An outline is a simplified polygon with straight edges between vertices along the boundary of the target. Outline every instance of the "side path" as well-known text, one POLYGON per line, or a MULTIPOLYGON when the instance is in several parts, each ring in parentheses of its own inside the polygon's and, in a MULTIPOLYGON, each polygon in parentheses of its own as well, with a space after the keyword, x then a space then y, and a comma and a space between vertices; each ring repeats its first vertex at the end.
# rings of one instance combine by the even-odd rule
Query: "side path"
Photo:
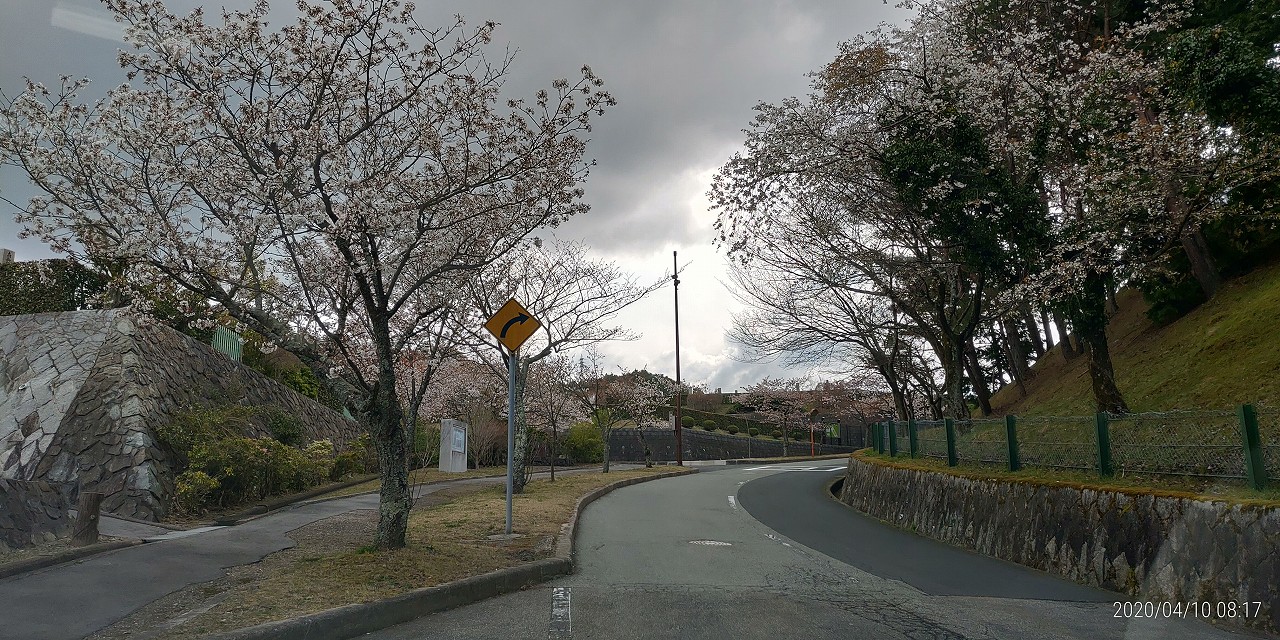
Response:
MULTIPOLYGON (((350 511, 378 509, 377 493, 356 495, 328 501, 298 504, 233 527, 217 528, 194 535, 140 545, 70 563, 0 580, 0 602, 4 603, 0 617, 0 640, 68 640, 81 638, 111 624, 147 604, 184 587, 218 578, 229 567, 253 563, 272 553, 292 547, 295 543, 286 533, 316 521, 350 511)), ((416 486, 415 493, 423 496, 445 488, 463 485, 504 483, 504 477, 466 479, 416 486)), ((600 472, 594 468, 560 472, 564 474, 600 472)))

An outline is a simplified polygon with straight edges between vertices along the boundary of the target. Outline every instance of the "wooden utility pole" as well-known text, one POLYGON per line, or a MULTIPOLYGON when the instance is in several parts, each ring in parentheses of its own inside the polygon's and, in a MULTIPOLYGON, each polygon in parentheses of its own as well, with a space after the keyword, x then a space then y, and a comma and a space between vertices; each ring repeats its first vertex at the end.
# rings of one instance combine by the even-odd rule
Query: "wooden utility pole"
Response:
POLYGON ((678 286, 680 282, 678 278, 678 267, 677 252, 673 250, 673 270, 675 321, 675 358, 676 384, 674 404, 675 437, 676 445, 676 459, 677 465, 683 466, 682 426, 680 398, 681 385, 679 324, 678 297, 678 286))

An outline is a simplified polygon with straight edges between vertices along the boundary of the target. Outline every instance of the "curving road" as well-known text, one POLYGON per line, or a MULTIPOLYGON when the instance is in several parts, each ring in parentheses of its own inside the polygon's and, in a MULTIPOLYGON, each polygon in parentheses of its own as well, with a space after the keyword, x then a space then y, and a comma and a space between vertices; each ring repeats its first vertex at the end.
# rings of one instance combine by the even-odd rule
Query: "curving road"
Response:
POLYGON ((615 492, 590 505, 580 521, 577 573, 569 577, 364 636, 382 639, 564 638, 635 639, 801 638, 968 639, 1028 638, 1207 639, 1241 637, 1198 622, 1159 620, 1128 621, 1112 617, 1117 594, 1079 586, 1053 576, 944 545, 860 515, 829 497, 824 490, 843 468, 837 463, 797 463, 764 467, 731 467, 636 485, 615 492))

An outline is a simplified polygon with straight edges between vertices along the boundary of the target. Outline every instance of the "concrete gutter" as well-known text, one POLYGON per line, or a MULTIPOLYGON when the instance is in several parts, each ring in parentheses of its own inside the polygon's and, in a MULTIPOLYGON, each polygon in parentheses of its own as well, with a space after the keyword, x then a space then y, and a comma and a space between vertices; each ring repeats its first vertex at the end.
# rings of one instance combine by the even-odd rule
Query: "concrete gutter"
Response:
POLYGON ((265 500, 235 514, 219 517, 214 520, 213 524, 220 526, 233 526, 273 511, 329 493, 367 482, 378 478, 379 474, 369 474, 346 481, 319 486, 302 492, 281 497, 271 500, 265 500))
POLYGON ((17 575, 84 558, 88 556, 142 544, 142 540, 122 540, 110 542, 98 543, 75 548, 48 555, 34 557, 6 564, 0 566, 0 579, 17 575))
POLYGON ((578 519, 586 506, 614 490, 638 483, 696 473, 697 469, 684 469, 620 481, 597 489, 580 498, 568 522, 562 525, 561 533, 557 538, 554 557, 459 580, 441 585, 413 590, 394 597, 369 603, 348 605, 316 613, 207 636, 205 640, 344 640, 407 622, 426 615, 470 604, 570 574, 574 571, 578 519))
POLYGON ((728 460, 724 463, 730 465, 744 465, 748 464, 755 465, 780 464, 794 462, 815 461, 841 459, 848 459, 852 453, 839 453, 835 454, 827 454, 816 456, 790 456, 783 458, 752 458, 728 460))

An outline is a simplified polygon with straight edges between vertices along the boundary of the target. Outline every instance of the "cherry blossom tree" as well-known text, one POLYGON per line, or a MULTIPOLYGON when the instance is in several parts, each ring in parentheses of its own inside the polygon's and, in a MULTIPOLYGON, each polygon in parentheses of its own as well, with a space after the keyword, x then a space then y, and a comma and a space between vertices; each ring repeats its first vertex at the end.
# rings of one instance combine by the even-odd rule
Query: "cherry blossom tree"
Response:
POLYGON ((486 55, 496 24, 425 26, 416 20, 413 6, 393 0, 301 0, 296 22, 269 30, 266 1, 207 20, 202 10, 179 16, 152 0, 106 0, 133 48, 118 57, 128 80, 92 103, 80 99, 87 81, 65 78, 53 89, 31 81, 21 94, 0 100, 0 152, 42 192, 19 215, 25 235, 39 237, 63 253, 146 267, 220 307, 261 335, 296 354, 323 377, 373 434, 383 477, 376 542, 381 549, 404 546, 409 502, 398 359, 407 350, 426 352, 470 275, 512 250, 532 231, 586 211, 579 183, 587 176, 584 133, 613 101, 587 66, 577 81, 557 80, 530 101, 503 98, 503 82, 511 74, 512 57, 486 55))
POLYGON ((556 353, 530 366, 525 398, 527 421, 530 427, 542 430, 550 435, 549 456, 551 460, 550 475, 551 482, 555 480, 555 461, 559 451, 559 434, 572 424, 588 417, 577 397, 574 387, 574 361, 567 353, 556 353))
POLYGON ((743 265, 780 265, 812 286, 886 298, 935 352, 944 372, 948 415, 968 416, 960 390, 967 375, 985 408, 983 371, 973 339, 1001 325, 1012 353, 1019 346, 1011 322, 1032 300, 1065 310, 1088 352, 1098 410, 1126 412, 1107 350, 1105 303, 1116 283, 1156 270, 1173 250, 1184 250, 1206 287, 1213 286, 1196 228, 1221 216, 1231 193, 1270 177, 1276 170, 1275 144, 1249 142, 1192 108, 1171 89, 1166 69, 1147 54, 1186 16, 1184 2, 1151 2, 1122 22, 1111 15, 1112 3, 1096 0, 1048 3, 1030 0, 906 2, 918 15, 906 26, 884 28, 844 44, 835 61, 816 74, 811 96, 759 107, 744 149, 719 171, 711 191, 722 248, 743 265))
POLYGON ((613 263, 591 257, 585 244, 554 239, 544 241, 539 239, 526 243, 486 269, 468 287, 474 315, 460 321, 458 333, 469 333, 468 343, 475 357, 487 363, 496 374, 507 378, 509 353, 481 325, 510 299, 517 298, 543 326, 519 349, 515 384, 516 394, 514 482, 513 491, 523 491, 528 423, 524 400, 531 366, 552 355, 615 340, 630 340, 637 337, 620 322, 628 307, 666 284, 669 279, 665 278, 649 283, 642 282, 613 263))
POLYGON ((812 401, 811 394, 806 390, 811 384, 808 378, 766 378, 745 388, 744 393, 739 400, 740 404, 750 407, 770 421, 778 424, 783 436, 783 456, 788 455, 788 445, 791 429, 806 423, 805 417, 812 401))

